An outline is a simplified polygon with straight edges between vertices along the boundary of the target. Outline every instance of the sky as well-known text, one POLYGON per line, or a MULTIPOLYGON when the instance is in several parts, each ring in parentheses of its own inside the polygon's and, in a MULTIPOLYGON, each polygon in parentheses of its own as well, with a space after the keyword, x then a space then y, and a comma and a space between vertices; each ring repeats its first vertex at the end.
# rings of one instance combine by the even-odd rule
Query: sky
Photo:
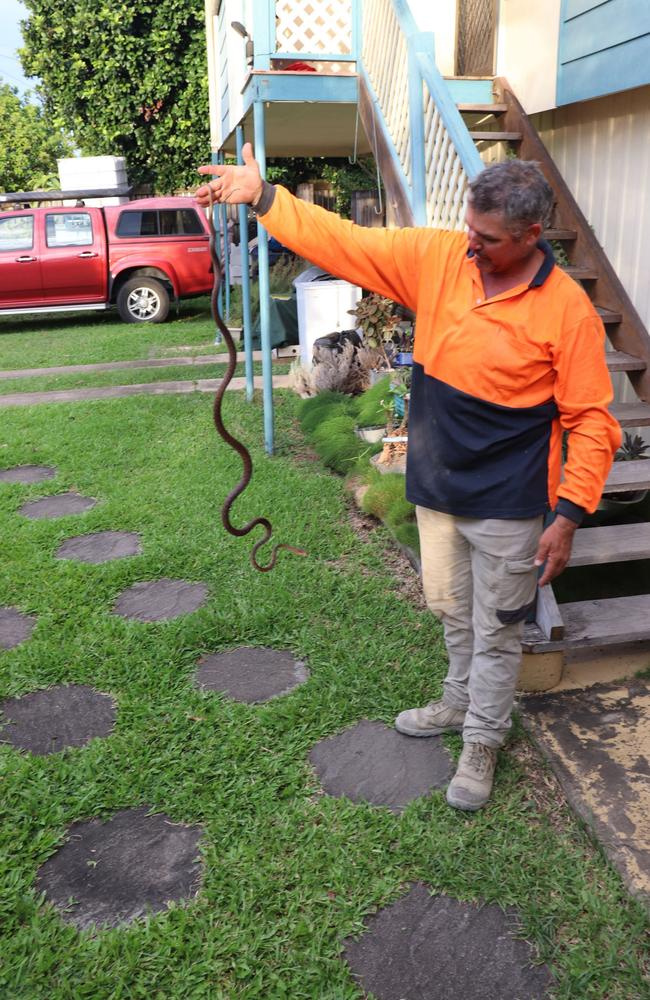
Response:
POLYGON ((16 50, 23 45, 19 21, 27 17, 27 12, 20 0, 0 0, 0 75, 4 82, 16 87, 22 96, 29 87, 33 88, 35 81, 30 82, 25 79, 16 50))

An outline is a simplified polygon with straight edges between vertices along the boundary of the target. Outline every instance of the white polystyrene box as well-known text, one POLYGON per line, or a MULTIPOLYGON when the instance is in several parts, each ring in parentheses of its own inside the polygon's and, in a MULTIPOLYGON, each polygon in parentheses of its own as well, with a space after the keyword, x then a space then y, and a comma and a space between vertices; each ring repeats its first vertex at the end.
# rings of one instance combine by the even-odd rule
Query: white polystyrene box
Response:
POLYGON ((349 314, 349 310, 353 310, 361 297, 362 291, 359 287, 341 279, 334 278, 319 268, 312 266, 297 276, 294 282, 296 289, 298 324, 301 363, 307 365, 311 362, 314 342, 320 337, 337 331, 355 328, 355 318, 349 314))

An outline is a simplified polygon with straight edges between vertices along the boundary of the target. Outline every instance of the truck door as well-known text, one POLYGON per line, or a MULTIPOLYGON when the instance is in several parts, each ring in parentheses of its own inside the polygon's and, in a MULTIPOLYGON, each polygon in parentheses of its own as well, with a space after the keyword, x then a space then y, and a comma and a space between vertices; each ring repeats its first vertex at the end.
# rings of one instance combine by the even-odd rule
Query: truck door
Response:
POLYGON ((35 229, 35 212, 27 210, 0 212, 0 307, 16 307, 39 304, 42 296, 41 266, 39 255, 36 250, 37 240, 35 229))
POLYGON ((69 304, 105 301, 107 291, 107 271, 104 226, 101 211, 96 208, 75 208, 50 209, 45 212, 45 223, 41 261, 44 304, 69 304))

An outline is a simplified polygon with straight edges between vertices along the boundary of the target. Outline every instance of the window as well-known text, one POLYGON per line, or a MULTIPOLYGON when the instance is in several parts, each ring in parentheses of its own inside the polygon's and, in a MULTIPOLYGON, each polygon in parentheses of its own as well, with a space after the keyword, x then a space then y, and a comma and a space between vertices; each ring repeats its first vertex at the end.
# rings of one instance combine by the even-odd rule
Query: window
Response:
POLYGON ((192 209, 180 208, 182 209, 148 210, 140 211, 126 210, 120 214, 116 230, 116 235, 123 238, 165 236, 204 235, 204 229, 196 211, 192 209))
POLYGON ((34 216, 30 215, 17 216, 9 214, 4 217, 0 217, 0 251, 15 251, 31 249, 33 245, 34 216))
POLYGON ((74 246, 88 246, 93 244, 93 236, 91 219, 89 214, 84 212, 73 212, 69 213, 46 214, 46 242, 48 247, 55 248, 74 246))

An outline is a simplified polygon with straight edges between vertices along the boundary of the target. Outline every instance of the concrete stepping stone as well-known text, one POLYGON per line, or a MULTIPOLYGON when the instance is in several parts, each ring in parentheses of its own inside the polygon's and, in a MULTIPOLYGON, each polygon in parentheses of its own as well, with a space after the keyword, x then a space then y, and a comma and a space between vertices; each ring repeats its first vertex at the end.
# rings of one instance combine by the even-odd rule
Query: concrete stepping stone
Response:
POLYGON ((48 466, 34 465, 23 465, 9 468, 0 469, 0 482, 28 484, 39 483, 56 477, 56 468, 48 466))
POLYGON ((115 703, 111 696, 82 685, 62 685, 36 691, 0 702, 0 711, 4 714, 0 719, 0 740, 37 755, 45 755, 58 752, 67 747, 83 747, 92 739, 108 736, 113 729, 116 714, 115 703))
POLYGON ((200 660, 195 679, 197 686, 204 690, 221 691, 238 702, 259 703, 287 693, 308 680, 309 672, 303 662, 294 659, 290 652, 258 647, 241 647, 226 652, 206 656, 200 660))
POLYGON ((542 1000, 549 995, 553 980, 548 966, 532 966, 535 954, 531 943, 516 937, 518 926, 516 910, 510 908, 505 912, 498 906, 460 902, 448 896, 432 896, 424 884, 415 884, 408 894, 366 920, 367 930, 360 939, 345 941, 345 959, 364 989, 380 1000, 501 1000, 508 998, 519 1000, 542 1000))
POLYGON ((30 637, 37 620, 35 616, 28 615, 13 607, 0 607, 0 650, 10 650, 30 637))
POLYGON ((193 612, 205 603, 208 595, 207 585, 186 582, 181 580, 161 579, 161 580, 136 583, 121 594, 115 603, 113 612, 119 616, 144 622, 151 622, 171 619, 193 612))
POLYGON ((325 792, 334 797, 345 797, 355 802, 364 802, 387 807, 394 812, 401 812, 410 801, 447 785, 454 771, 453 759, 440 739, 434 738, 423 740, 404 736, 382 722, 364 720, 338 735, 323 739, 311 749, 310 758, 325 792))
POLYGON ((148 807, 121 810, 107 821, 98 818, 75 823, 69 828, 67 842, 38 869, 37 888, 59 911, 62 919, 81 930, 92 927, 115 927, 146 915, 167 909, 170 902, 178 902, 196 895, 200 886, 201 866, 196 853, 203 828, 175 823, 165 814, 147 815, 148 807))
POLYGON ((97 499, 83 496, 73 492, 67 492, 26 502, 19 510, 20 514, 30 519, 45 519, 54 518, 82 513, 96 505, 97 499))
POLYGON ((105 531, 76 536, 65 540, 60 546, 56 554, 57 559, 73 560, 93 564, 99 564, 113 560, 141 554, 142 550, 139 534, 131 532, 105 531))

